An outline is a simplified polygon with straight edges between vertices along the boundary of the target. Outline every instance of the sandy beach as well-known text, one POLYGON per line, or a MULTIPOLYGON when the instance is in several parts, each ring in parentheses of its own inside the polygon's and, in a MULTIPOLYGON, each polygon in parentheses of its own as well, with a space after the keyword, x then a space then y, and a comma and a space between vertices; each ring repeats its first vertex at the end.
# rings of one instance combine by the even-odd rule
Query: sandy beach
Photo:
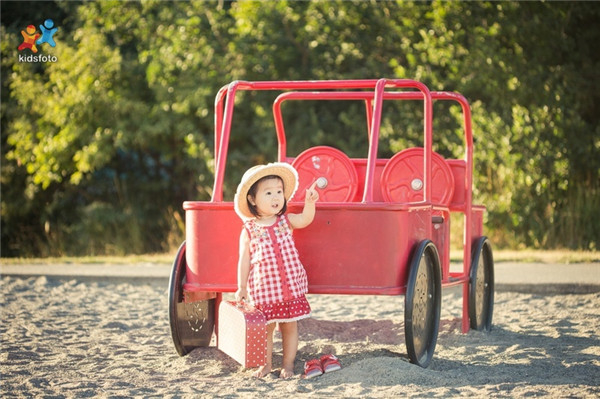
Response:
MULTIPOLYGON (((461 296, 458 287, 444 290, 439 338, 434 358, 429 368, 423 369, 408 363, 404 342, 403 297, 343 296, 309 296, 314 317, 300 322, 300 345, 295 367, 296 378, 284 381, 277 378, 278 370, 263 380, 251 379, 251 373, 214 347, 198 349, 183 358, 178 356, 172 343, 167 314, 168 282, 165 278, 140 279, 123 277, 3 275, 1 279, 1 312, 0 397, 163 397, 167 398, 308 397, 358 397, 379 398, 402 397, 600 397, 600 336, 598 332, 600 317, 600 289, 570 290, 528 290, 516 285, 499 286, 496 291, 493 329, 491 333, 473 332, 462 334, 460 330, 461 296), (304 361, 325 353, 335 353, 344 367, 339 371, 308 380, 300 378, 304 361)), ((275 336, 275 367, 281 364, 281 337, 275 336)))

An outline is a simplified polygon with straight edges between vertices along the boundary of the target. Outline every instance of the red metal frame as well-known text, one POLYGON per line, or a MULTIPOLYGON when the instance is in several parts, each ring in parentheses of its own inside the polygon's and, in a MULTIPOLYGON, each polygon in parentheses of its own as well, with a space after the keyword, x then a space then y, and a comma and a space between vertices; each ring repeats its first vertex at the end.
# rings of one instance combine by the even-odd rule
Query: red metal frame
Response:
MULTIPOLYGON (((233 82, 220 89, 215 100, 215 178, 211 202, 189 201, 183 204, 186 211, 187 279, 184 290, 189 298, 215 295, 206 292, 232 292, 236 290, 237 239, 241 230, 241 222, 234 212, 232 202, 223 202, 223 185, 236 92, 247 90, 262 90, 281 91, 272 104, 278 143, 278 161, 291 163, 294 158, 286 156, 286 138, 281 109, 283 102, 291 100, 357 100, 365 102, 369 145, 367 159, 352 160, 364 174, 361 201, 338 203, 318 203, 316 219, 311 226, 295 232, 295 238, 309 277, 309 293, 399 295, 405 293, 410 254, 419 241, 443 234, 439 241, 449 240, 449 212, 464 212, 464 245, 462 273, 449 273, 449 251, 440 251, 443 287, 463 284, 463 331, 468 331, 468 288, 472 240, 481 236, 484 206, 472 206, 473 146, 469 103, 461 94, 449 92, 431 92, 423 83, 406 79, 372 79, 370 80, 233 82), (424 114, 423 201, 409 204, 385 203, 376 196, 377 177, 386 161, 377 158, 383 100, 423 100, 424 114), (463 160, 447 160, 455 176, 458 199, 447 206, 432 203, 432 125, 434 100, 454 101, 460 104, 463 112, 465 151, 463 160), (433 232, 432 221, 435 214, 442 215, 447 222, 439 232, 433 232), (376 230, 377 234, 364 234, 376 230)), ((302 204, 290 202, 290 212, 300 211, 302 204)))

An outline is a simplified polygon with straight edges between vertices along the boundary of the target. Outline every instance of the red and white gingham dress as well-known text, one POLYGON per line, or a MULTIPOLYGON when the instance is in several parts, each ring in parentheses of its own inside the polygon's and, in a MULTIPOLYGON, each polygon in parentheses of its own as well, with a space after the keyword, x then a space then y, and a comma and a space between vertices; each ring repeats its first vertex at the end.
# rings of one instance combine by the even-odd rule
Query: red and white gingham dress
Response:
POLYGON ((264 313, 268 323, 296 321, 310 316, 310 307, 305 295, 308 291, 308 285, 306 272, 300 260, 292 235, 292 230, 287 216, 281 215, 272 226, 263 226, 256 223, 254 219, 245 222, 244 226, 250 238, 250 270, 247 289, 250 303, 264 313))

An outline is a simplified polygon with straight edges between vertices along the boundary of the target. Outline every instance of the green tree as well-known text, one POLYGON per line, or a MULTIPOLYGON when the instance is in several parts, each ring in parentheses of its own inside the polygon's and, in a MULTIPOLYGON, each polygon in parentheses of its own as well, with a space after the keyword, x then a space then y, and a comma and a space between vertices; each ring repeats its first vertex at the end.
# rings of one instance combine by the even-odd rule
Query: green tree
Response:
MULTIPOLYGON (((8 125, 6 161, 25 168, 27 200, 35 202, 38 196, 49 201, 38 227, 45 227, 49 249, 35 251, 41 254, 163 251, 169 247, 168 237, 173 219, 180 220, 180 204, 185 199, 207 197, 209 163, 208 150, 211 146, 212 124, 208 117, 216 88, 214 61, 220 54, 212 39, 227 34, 222 11, 214 10, 205 3, 174 3, 166 9, 160 2, 107 2, 88 2, 78 7, 71 38, 65 36, 52 52, 59 60, 72 60, 38 67, 22 63, 12 65, 10 87, 13 98, 25 112, 15 116, 8 125), (198 80, 211 83, 197 85, 198 80)), ((181 236, 180 226, 174 230, 181 236)))
MULTIPOLYGON (((475 147, 475 199, 488 207, 487 227, 496 243, 506 246, 597 248, 600 232, 593 220, 600 218, 599 65, 600 6, 585 2, 420 2, 390 1, 165 2, 141 1, 46 2, 2 2, 2 255, 92 254, 165 251, 183 239, 181 201, 210 198, 212 184, 214 95, 222 85, 234 80, 267 80, 373 78, 381 77, 417 79, 434 89, 464 93, 472 106, 475 147), (59 58, 57 63, 31 64, 16 62, 21 28, 53 14, 59 27, 58 46, 42 50, 59 58)), ((334 145, 354 157, 365 157, 365 129, 364 104, 311 102, 284 108, 289 156, 318 144, 334 145)), ((225 187, 226 198, 231 197, 243 171, 252 164, 274 160, 276 147, 271 108, 273 93, 239 93, 237 100, 225 187)), ((380 157, 387 157, 404 148, 422 145, 422 107, 416 103, 386 105, 381 132, 380 157)), ((462 157, 461 117, 458 107, 442 103, 434 105, 435 150, 447 157, 462 157)))

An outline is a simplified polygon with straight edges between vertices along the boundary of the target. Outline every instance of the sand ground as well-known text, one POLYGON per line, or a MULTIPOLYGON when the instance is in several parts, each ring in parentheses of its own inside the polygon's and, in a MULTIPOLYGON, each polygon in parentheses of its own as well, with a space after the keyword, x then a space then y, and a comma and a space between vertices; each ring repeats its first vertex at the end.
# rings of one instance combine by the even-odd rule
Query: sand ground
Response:
MULTIPOLYGON (((600 285, 590 285, 580 289, 570 286, 544 288, 516 284, 499 284, 496 291, 493 330, 489 333, 477 332, 461 333, 460 322, 462 299, 461 290, 455 287, 444 290, 440 331, 434 359, 426 370, 408 363, 404 342, 403 297, 309 295, 314 317, 300 322, 300 343, 295 369, 298 376, 290 380, 278 380, 277 371, 261 381, 251 378, 251 373, 214 347, 197 349, 185 357, 178 357, 172 342, 167 315, 168 281, 161 277, 146 279, 124 277, 3 275, 0 284, 1 296, 0 397, 180 397, 184 398, 289 397, 357 397, 380 398, 403 397, 600 397, 600 285), (300 378, 303 362, 325 353, 334 353, 341 359, 342 370, 308 380, 300 378)), ((276 335, 274 364, 281 364, 281 338, 276 335)))

